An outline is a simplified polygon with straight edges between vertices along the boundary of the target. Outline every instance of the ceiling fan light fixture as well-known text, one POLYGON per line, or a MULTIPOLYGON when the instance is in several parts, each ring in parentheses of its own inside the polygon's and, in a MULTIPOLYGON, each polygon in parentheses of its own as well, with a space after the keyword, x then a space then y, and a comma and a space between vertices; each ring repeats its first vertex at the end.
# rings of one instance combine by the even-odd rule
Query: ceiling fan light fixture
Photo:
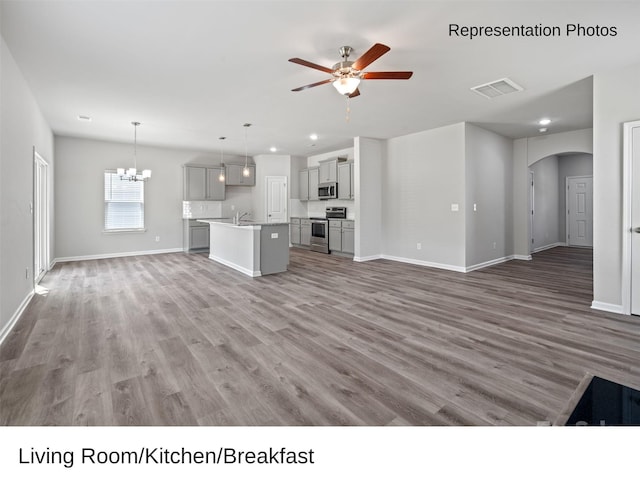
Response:
POLYGON ((352 77, 342 77, 337 79, 333 81, 333 85, 340 94, 345 95, 351 95, 358 87, 360 83, 360 78, 351 76, 352 77))

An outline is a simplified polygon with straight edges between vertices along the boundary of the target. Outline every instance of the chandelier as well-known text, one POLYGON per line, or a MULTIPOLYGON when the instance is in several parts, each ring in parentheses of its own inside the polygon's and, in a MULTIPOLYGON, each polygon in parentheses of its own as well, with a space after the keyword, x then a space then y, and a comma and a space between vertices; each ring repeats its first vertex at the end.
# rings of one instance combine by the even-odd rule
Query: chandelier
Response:
POLYGON ((151 170, 147 169, 144 170, 140 173, 137 172, 137 128, 140 124, 140 122, 134 122, 136 121, 130 123, 134 126, 134 167, 126 169, 124 168, 117 168, 117 174, 121 180, 136 181, 147 181, 151 176, 151 170))

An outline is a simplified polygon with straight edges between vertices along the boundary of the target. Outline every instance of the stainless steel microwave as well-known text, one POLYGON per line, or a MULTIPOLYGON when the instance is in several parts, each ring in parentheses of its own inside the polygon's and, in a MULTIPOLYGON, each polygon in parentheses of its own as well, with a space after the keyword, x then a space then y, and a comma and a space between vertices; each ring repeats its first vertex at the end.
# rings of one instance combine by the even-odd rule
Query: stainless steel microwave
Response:
POLYGON ((336 182, 328 182, 326 183, 322 183, 318 185, 318 196, 320 200, 324 200, 333 199, 337 198, 337 189, 338 187, 336 182))

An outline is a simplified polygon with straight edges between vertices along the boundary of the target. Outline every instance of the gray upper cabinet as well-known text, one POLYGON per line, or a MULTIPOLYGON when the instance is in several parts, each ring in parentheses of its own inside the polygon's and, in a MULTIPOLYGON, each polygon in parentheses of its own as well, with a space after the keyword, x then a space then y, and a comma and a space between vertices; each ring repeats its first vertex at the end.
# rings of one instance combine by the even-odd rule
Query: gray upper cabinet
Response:
POLYGON ((217 168, 207 168, 207 200, 225 200, 225 181, 220 181, 220 175, 222 172, 224 167, 217 168))
POLYGON ((338 164, 338 198, 345 200, 352 200, 355 198, 353 185, 354 185, 354 162, 349 162, 347 163, 342 163, 338 164))
POLYGON ((305 169, 300 171, 299 176, 299 196, 300 200, 309 200, 309 171, 305 169))
POLYGON ((319 200, 318 194, 319 174, 319 168, 311 168, 308 170, 309 174, 309 186, 308 190, 309 194, 308 199, 311 200, 319 200))
POLYGON ((226 185, 233 186, 255 186, 255 165, 247 165, 250 173, 248 177, 243 176, 244 165, 226 164, 226 185))
POLYGON ((319 163, 319 183, 333 182, 337 182, 337 159, 323 161, 319 163))
POLYGON ((196 201, 213 200, 217 201, 225 199, 225 183, 218 179, 223 167, 210 166, 212 167, 187 165, 184 168, 184 200, 191 201, 196 201))

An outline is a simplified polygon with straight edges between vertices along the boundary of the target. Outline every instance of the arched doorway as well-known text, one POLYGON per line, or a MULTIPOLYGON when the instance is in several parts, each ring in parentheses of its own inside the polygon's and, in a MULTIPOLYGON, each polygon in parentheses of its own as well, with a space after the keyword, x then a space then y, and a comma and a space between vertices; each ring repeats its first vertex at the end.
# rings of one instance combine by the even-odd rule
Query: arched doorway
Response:
POLYGON ((559 246, 569 246, 592 247, 593 216, 592 195, 593 157, 591 153, 575 152, 560 152, 540 158, 529 164, 529 252, 534 253, 559 246))

